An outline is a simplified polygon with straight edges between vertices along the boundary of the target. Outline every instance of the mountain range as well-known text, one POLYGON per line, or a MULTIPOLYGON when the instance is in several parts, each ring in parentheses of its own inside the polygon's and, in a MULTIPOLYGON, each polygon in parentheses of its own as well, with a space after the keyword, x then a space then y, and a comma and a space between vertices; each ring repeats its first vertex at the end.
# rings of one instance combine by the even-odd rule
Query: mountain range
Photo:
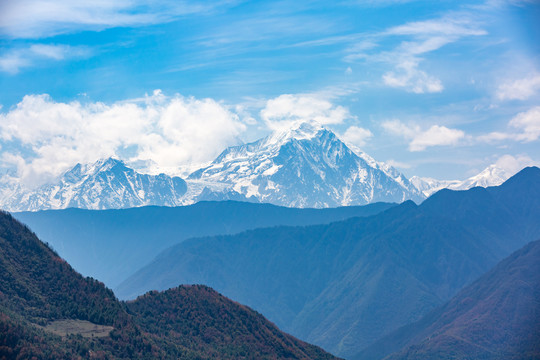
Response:
POLYGON ((45 185, 33 191, 27 191, 20 187, 4 189, 3 193, 2 208, 10 211, 33 211, 45 209, 80 208, 93 209, 125 208, 152 205, 176 206, 182 204, 181 199, 187 190, 186 182, 178 177, 171 177, 164 174, 156 175, 141 174, 128 167, 120 160, 111 158, 100 160, 92 164, 83 165, 77 164, 60 178, 57 183, 45 185))
POLYGON ((410 181, 393 167, 375 160, 365 153, 344 143, 331 131, 313 122, 301 122, 284 131, 276 131, 267 137, 251 143, 226 149, 209 165, 191 173, 186 180, 164 174, 154 175, 142 174, 130 168, 120 160, 112 158, 100 160, 92 164, 78 164, 64 174, 55 182, 30 190, 18 184, 4 182, 0 189, 0 207, 9 211, 32 211, 48 209, 61 209, 73 207, 88 209, 116 209, 149 205, 166 206, 186 205, 201 201, 235 200, 239 201, 262 202, 291 207, 313 207, 318 208, 367 204, 375 202, 401 202, 410 199, 418 203, 442 187, 462 190, 477 186, 499 185, 511 175, 493 165, 477 176, 464 181, 442 181, 426 178, 413 177, 410 181))
POLYGON ((282 332, 258 313, 226 298, 206 286, 180 286, 162 293, 151 292, 131 302, 119 302, 111 291, 97 280, 82 277, 24 226, 8 214, 0 212, 0 358, 7 359, 241 359, 335 359, 332 355, 282 332))
POLYGON ((410 201, 368 217, 351 219, 330 224, 299 227, 278 227, 252 230, 235 235, 198 238, 187 240, 161 253, 154 260, 116 288, 115 293, 121 298, 132 298, 149 290, 162 290, 182 284, 205 284, 259 311, 286 331, 346 358, 355 355, 398 328, 415 321, 442 304, 509 254, 525 244, 540 237, 540 169, 532 167, 523 170, 498 187, 474 188, 467 191, 441 190, 418 206, 410 201))
POLYGON ((102 210, 68 209, 13 213, 16 218, 30 227, 41 239, 49 244, 78 271, 86 276, 91 276, 104 282, 107 286, 114 287, 131 275, 165 249, 188 238, 224 234, 233 234, 250 229, 283 225, 296 225, 301 226, 327 223, 358 216, 370 216, 396 205, 387 203, 376 203, 363 206, 356 206, 322 209, 302 209, 281 207, 273 205, 232 201, 209 202, 202 201, 192 205, 177 207, 166 207, 148 206, 128 209, 102 210))

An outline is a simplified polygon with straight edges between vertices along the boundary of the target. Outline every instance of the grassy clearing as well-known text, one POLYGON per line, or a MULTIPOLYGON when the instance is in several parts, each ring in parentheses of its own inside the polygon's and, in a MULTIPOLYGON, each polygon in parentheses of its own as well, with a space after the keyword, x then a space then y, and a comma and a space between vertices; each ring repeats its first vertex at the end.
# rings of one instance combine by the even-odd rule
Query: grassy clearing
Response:
POLYGON ((98 337, 107 337, 114 327, 109 326, 99 325, 83 320, 59 320, 51 323, 46 326, 45 330, 49 331, 61 336, 65 336, 73 334, 77 335, 77 334, 87 338, 98 337))

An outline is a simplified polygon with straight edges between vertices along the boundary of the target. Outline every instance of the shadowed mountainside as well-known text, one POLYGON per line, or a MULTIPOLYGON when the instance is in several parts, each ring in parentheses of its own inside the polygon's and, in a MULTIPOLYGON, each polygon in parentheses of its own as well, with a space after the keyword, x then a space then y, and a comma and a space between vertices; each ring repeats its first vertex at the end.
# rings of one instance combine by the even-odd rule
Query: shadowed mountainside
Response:
POLYGON ((383 359, 389 352, 398 351, 386 359, 392 360, 435 359, 483 359, 487 360, 506 359, 540 359, 540 240, 531 243, 506 258, 479 279, 461 291, 445 305, 435 310, 417 322, 406 326, 389 335, 351 359, 366 360, 383 359))

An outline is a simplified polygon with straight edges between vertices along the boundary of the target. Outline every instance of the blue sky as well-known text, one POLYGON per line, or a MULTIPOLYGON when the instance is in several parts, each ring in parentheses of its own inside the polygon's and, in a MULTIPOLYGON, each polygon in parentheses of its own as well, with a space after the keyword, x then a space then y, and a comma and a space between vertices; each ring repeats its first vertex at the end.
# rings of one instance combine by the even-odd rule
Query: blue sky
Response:
POLYGON ((208 161, 227 146, 250 141, 288 125, 292 120, 315 118, 378 160, 389 162, 408 176, 416 175, 447 179, 463 179, 496 162, 514 168, 540 162, 540 3, 536 1, 408 1, 404 0, 284 1, 121 1, 11 0, 0 2, 0 163, 5 168, 17 169, 13 174, 30 184, 50 180, 78 162, 88 162, 104 156, 118 156, 143 170, 173 172, 208 161))

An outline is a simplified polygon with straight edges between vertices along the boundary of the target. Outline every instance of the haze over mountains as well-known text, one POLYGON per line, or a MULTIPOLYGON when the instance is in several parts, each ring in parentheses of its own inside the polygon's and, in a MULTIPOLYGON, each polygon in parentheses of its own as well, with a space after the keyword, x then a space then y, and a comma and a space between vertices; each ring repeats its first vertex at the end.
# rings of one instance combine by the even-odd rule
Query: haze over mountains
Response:
POLYGON ((369 216, 385 210, 396 204, 378 203, 362 206, 357 206, 323 209, 301 209, 280 207, 269 204, 258 204, 230 201, 222 202, 200 202, 193 205, 178 207, 146 207, 100 211, 77 209, 51 210, 33 212, 13 213, 15 217, 27 225, 54 248, 78 271, 87 276, 92 276, 104 282, 107 286, 114 287, 131 275, 163 250, 188 238, 224 234, 233 234, 250 229, 283 225, 296 225, 301 226, 328 223, 357 216, 369 216))
POLYGON ((27 228, 5 213, 0 213, 0 358, 5 359, 234 359, 242 358, 259 359, 334 359, 332 355, 282 332, 258 313, 226 298, 205 286, 181 286, 163 293, 152 292, 132 302, 126 303, 119 302, 111 291, 98 281, 91 278, 84 278, 44 244, 27 228))
POLYGON ((122 298, 131 298, 150 289, 164 289, 182 283, 204 283, 233 298, 258 310, 282 328, 301 338, 319 345, 340 356, 353 356, 379 339, 402 326, 417 320, 434 308, 446 302, 462 288, 491 268, 498 261, 528 242, 540 238, 540 169, 534 167, 525 169, 498 187, 474 188, 467 191, 441 190, 419 206, 409 201, 371 217, 351 219, 326 225, 303 227, 281 227, 254 230, 235 235, 191 239, 169 249, 118 287, 115 292, 122 298))
POLYGON ((393 167, 377 161, 359 150, 352 150, 331 131, 313 122, 297 123, 287 130, 275 132, 267 137, 252 143, 226 149, 210 165, 193 172, 186 180, 165 174, 153 175, 142 174, 126 166, 122 161, 112 158, 100 160, 92 164, 78 164, 53 183, 29 190, 19 184, 5 183, 0 188, 0 208, 11 211, 31 211, 74 207, 89 209, 110 209, 136 207, 148 205, 169 206, 187 205, 202 200, 233 200, 271 203, 291 207, 313 207, 317 208, 368 204, 375 202, 401 202, 410 199, 418 203, 434 192, 445 187, 462 190, 477 186, 499 185, 511 175, 503 170, 492 166, 477 176, 464 181, 440 181, 432 179, 414 177, 409 180, 393 167))

